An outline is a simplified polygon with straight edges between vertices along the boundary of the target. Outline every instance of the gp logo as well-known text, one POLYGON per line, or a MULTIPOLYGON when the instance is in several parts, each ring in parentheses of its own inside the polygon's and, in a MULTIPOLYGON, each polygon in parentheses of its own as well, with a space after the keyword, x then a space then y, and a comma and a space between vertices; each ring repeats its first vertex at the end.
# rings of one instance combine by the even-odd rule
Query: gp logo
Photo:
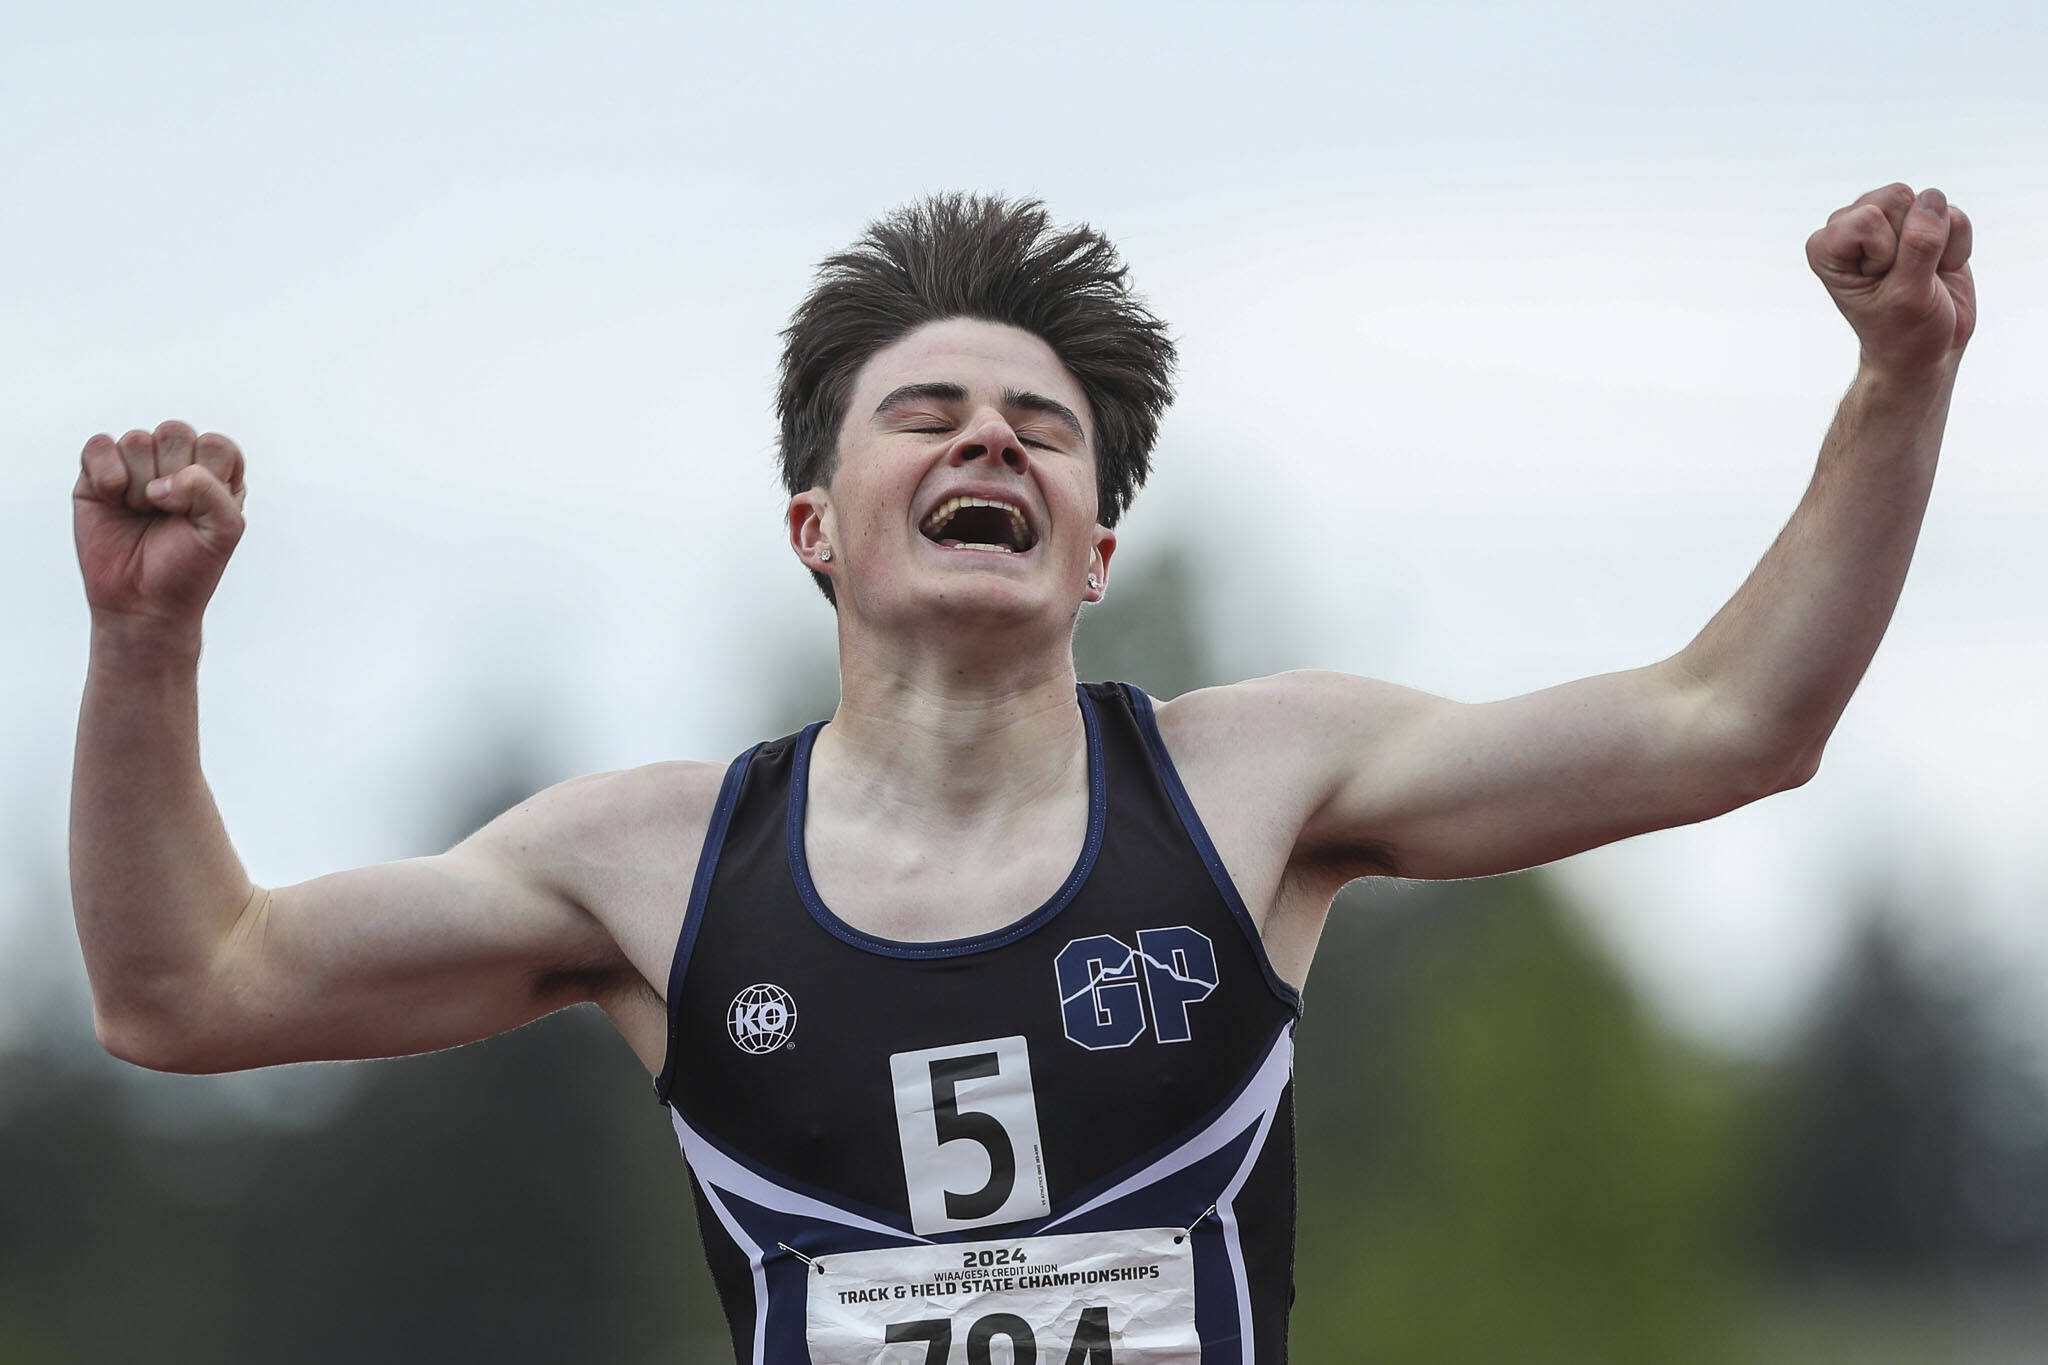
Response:
POLYGON ((796 1020, 796 1011, 792 997, 786 990, 772 983, 762 983, 746 987, 736 996, 728 1010, 728 1028, 733 1041, 743 1052, 756 1055, 771 1052, 791 1042, 796 1020))
POLYGON ((1218 985, 1218 969, 1213 944, 1207 936, 1187 925, 1139 930, 1135 949, 1113 935, 1095 935, 1070 941, 1059 953, 1055 963, 1065 1036, 1089 1051, 1129 1047, 1147 1031, 1148 1017, 1159 1043, 1184 1043, 1192 1038, 1188 1008, 1208 997, 1218 985))

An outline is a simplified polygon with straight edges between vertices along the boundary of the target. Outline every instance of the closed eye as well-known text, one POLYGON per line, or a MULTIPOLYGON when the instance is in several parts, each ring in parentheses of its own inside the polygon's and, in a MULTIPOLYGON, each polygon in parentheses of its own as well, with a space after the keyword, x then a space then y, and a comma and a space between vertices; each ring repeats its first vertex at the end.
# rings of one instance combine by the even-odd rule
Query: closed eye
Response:
MULTIPOLYGON (((947 427, 927 427, 923 428, 903 428, 904 434, 947 434, 952 429, 947 427)), ((1019 438, 1024 444, 1046 449, 1056 449, 1054 443, 1030 436, 1020 434, 1019 438)))

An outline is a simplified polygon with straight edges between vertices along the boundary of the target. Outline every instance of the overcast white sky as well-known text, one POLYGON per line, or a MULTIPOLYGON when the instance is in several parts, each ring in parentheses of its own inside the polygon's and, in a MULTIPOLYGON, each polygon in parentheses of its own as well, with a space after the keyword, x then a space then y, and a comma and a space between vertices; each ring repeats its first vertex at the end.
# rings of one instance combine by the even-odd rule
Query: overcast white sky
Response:
POLYGON ((1737 587, 1793 509, 1855 360, 1854 338, 1804 264, 1803 240, 1834 208, 1891 179, 1941 186, 1974 220, 1982 323, 1963 368, 1930 517, 1893 627, 1812 785, 1703 826, 1641 838, 1561 865, 1620 955, 1679 1024, 1726 1043, 1766 1045, 1831 961, 1853 875, 1900 876, 1930 922, 2035 973, 2048 969, 2048 733, 2041 371, 2048 356, 2048 21, 2040 5, 1487 5, 1430 4, 751 6, 352 5, 44 6, 0 20, 0 407, 9 422, 0 504, 6 746, 0 817, 12 822, 4 908, 61 858, 70 745, 86 641, 65 496, 85 437, 178 417, 235 435, 250 457, 250 530, 210 617, 201 708, 207 769, 252 876, 273 883, 417 852, 490 716, 531 715, 565 774, 675 757, 725 758, 751 739, 758 692, 790 649, 829 646, 829 614, 780 544, 769 403, 777 333, 816 261, 895 203, 945 187, 1027 193, 1111 233, 1183 347, 1182 399, 1162 432, 1155 479, 1126 523, 1124 555, 1180 540, 1201 566, 1218 654, 1250 670, 1333 666, 1479 701, 1650 661, 1683 646, 1737 587))

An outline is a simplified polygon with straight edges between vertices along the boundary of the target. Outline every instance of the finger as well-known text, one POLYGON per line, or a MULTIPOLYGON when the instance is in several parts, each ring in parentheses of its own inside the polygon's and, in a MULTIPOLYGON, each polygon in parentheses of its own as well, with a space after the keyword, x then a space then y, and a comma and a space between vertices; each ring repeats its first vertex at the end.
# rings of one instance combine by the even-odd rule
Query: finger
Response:
POLYGON ((1898 258, 1895 269, 1905 282, 1932 278, 1935 267, 1944 253, 1950 233, 1945 197, 1940 190, 1930 187, 1919 195, 1899 236, 1898 258))
POLYGON ((1838 285, 1868 287, 1867 277, 1884 275, 1891 267, 1896 254, 1897 239, 1882 209, 1874 204, 1857 205, 1810 236, 1807 243, 1808 263, 1825 282, 1838 285))
POLYGON ((156 477, 156 455, 153 436, 149 432, 136 429, 125 433, 116 444, 127 474, 126 505, 137 512, 151 510, 153 505, 146 491, 148 483, 156 477))
POLYGON ((1848 205, 1836 210, 1827 221, 1832 224, 1836 218, 1867 205, 1874 205, 1883 213, 1895 236, 1902 229, 1915 198, 1913 189, 1901 181, 1893 183, 1866 193, 1848 205))
POLYGON ((198 437, 195 449, 194 462, 205 466, 232 492, 241 489, 244 470, 244 458, 236 443, 224 435, 210 432, 198 437))
POLYGON ((1948 209, 1949 223, 1949 235, 1936 269, 1942 272, 1950 272, 1961 268, 1970 256, 1973 244, 1973 231, 1969 218, 1961 209, 1951 204, 1948 209))
POLYGON ((174 419, 160 423, 153 433, 156 450, 156 472, 159 477, 171 475, 192 463, 197 433, 189 424, 174 419))
POLYGON ((127 467, 113 438, 102 432, 90 438, 84 446, 81 457, 81 486, 78 491, 106 503, 121 503, 130 483, 127 467))
POLYGON ((174 474, 160 477, 150 483, 146 491, 153 505, 162 512, 189 517, 198 532, 218 549, 231 548, 241 535, 243 526, 240 502, 211 471, 202 466, 189 465, 174 474))

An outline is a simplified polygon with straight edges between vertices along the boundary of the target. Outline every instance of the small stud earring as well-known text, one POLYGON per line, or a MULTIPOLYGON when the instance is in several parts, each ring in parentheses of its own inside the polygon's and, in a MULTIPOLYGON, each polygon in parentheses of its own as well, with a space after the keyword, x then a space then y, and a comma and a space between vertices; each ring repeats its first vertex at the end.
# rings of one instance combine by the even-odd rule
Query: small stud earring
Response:
POLYGON ((818 553, 818 559, 822 562, 829 562, 833 556, 829 546, 822 546, 818 553))
POLYGON ((1098 579, 1091 574, 1087 579, 1087 585, 1090 590, 1099 590, 1101 585, 1098 579))

